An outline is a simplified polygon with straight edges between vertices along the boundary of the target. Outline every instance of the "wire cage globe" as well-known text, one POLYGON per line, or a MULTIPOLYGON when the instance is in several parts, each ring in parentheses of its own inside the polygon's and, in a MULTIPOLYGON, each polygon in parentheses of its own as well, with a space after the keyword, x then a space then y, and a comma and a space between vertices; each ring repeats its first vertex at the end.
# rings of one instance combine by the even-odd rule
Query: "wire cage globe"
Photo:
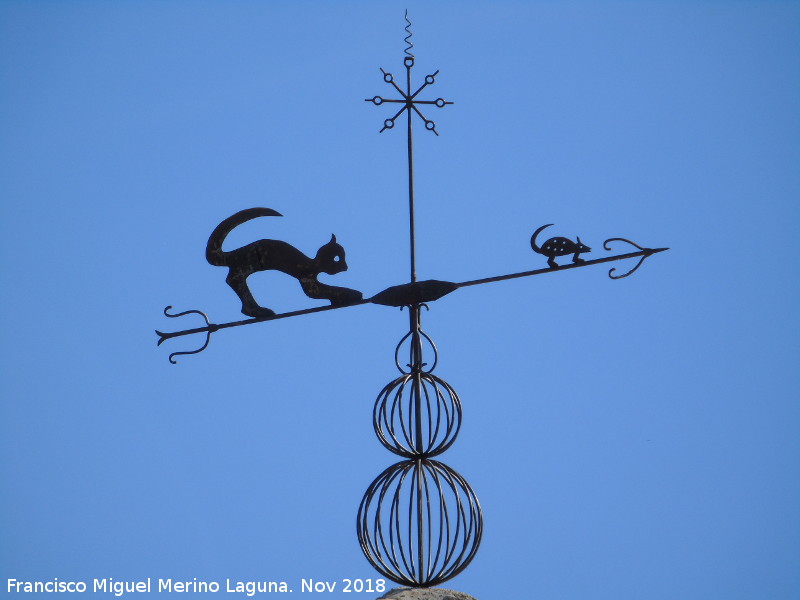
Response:
POLYGON ((482 511, 477 496, 463 477, 447 465, 431 459, 417 458, 396 463, 388 468, 371 483, 362 500, 357 517, 357 533, 362 550, 373 567, 390 580, 409 587, 428 587, 438 585, 456 576, 466 568, 477 552, 482 537, 483 525, 482 511))
POLYGON ((391 452, 407 458, 436 456, 449 448, 455 440, 461 427, 462 411, 461 402, 456 392, 447 382, 428 372, 414 372, 404 374, 385 386, 378 395, 373 412, 373 423, 378 440, 391 452))

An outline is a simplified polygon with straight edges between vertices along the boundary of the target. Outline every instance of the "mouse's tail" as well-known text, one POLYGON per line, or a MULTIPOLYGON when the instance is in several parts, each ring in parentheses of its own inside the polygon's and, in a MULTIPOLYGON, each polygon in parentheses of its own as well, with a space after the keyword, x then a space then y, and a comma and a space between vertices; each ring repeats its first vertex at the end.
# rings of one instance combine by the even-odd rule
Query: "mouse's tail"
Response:
POLYGON ((541 249, 536 243, 536 239, 539 233, 548 227, 552 226, 552 224, 548 224, 538 228, 534 233, 531 238, 531 246, 534 251, 541 254, 541 249))
POLYGON ((208 241, 206 251, 206 258, 209 263, 215 266, 226 266, 227 261, 226 259, 227 253, 222 250, 222 245, 226 237, 234 228, 243 223, 258 217, 265 216, 283 216, 273 209, 257 207, 243 210, 229 217, 221 222, 213 231, 208 241))

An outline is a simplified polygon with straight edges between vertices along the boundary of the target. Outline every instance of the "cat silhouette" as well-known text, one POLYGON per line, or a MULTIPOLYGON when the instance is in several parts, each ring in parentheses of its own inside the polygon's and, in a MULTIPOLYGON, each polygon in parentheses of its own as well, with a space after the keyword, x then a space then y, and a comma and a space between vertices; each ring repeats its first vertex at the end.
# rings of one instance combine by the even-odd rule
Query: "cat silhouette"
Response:
POLYGON ((231 251, 222 251, 222 244, 229 233, 237 226, 260 216, 283 216, 273 209, 257 207, 243 210, 227 218, 216 227, 209 238, 206 250, 206 258, 210 265, 228 267, 229 271, 225 280, 242 302, 242 313, 251 317, 268 317, 276 315, 273 310, 259 305, 252 295, 246 279, 255 272, 271 270, 280 271, 297 279, 306 295, 310 298, 328 300, 334 305, 346 305, 362 300, 362 293, 356 290, 328 285, 317 281, 320 273, 333 275, 347 270, 344 248, 336 242, 335 235, 318 250, 314 258, 309 257, 293 246, 280 240, 262 239, 231 251))

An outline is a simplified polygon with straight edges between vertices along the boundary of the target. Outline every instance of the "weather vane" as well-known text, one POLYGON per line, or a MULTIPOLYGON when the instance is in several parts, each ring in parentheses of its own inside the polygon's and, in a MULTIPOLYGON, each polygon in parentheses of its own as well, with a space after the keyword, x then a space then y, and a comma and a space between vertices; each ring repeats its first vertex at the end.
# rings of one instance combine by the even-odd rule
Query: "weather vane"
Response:
POLYGON ((416 114, 424 123, 425 129, 438 135, 435 123, 420 110, 454 104, 441 98, 422 100, 419 95, 434 83, 439 70, 424 77, 424 82, 413 92, 411 71, 415 64, 409 19, 406 11, 405 91, 396 82, 393 75, 381 68, 383 80, 394 88, 401 98, 372 97, 365 100, 379 107, 385 103, 399 105, 399 110, 384 122, 380 133, 392 128, 406 112, 407 134, 410 253, 410 282, 387 288, 366 299, 358 290, 324 284, 317 279, 321 273, 333 275, 346 270, 345 251, 333 235, 312 258, 284 241, 263 239, 228 252, 221 249, 228 232, 246 221, 262 216, 282 216, 270 208, 246 208, 221 222, 211 234, 205 251, 209 264, 228 268, 226 281, 241 301, 241 313, 251 318, 218 324, 210 322, 204 313, 195 309, 172 314, 170 305, 163 312, 171 319, 195 313, 204 319, 205 326, 167 333, 157 331, 159 345, 172 338, 205 333, 205 342, 196 350, 171 352, 168 359, 205 351, 214 332, 224 329, 370 303, 409 310, 409 330, 395 347, 395 366, 401 374, 381 390, 373 408, 373 426, 381 444, 402 459, 385 470, 367 487, 357 514, 357 535, 362 550, 373 567, 390 580, 411 587, 429 587, 441 584, 462 572, 476 555, 483 533, 483 516, 478 498, 463 476, 435 458, 452 446, 461 428, 462 404, 453 387, 433 373, 438 363, 438 350, 421 325, 421 308, 460 288, 628 259, 639 258, 634 267, 619 275, 613 267, 608 274, 613 280, 627 277, 639 268, 645 258, 668 248, 645 248, 619 236, 605 240, 602 247, 609 252, 611 242, 624 242, 637 250, 588 260, 579 257, 592 251, 579 238, 553 237, 540 242, 539 236, 550 224, 536 228, 530 240, 532 250, 547 257, 547 267, 461 282, 416 279, 413 141, 412 129, 416 114), (281 313, 259 305, 246 283, 251 274, 267 270, 280 271, 297 279, 305 295, 331 304, 281 313), (572 261, 560 265, 555 258, 572 255, 572 261))

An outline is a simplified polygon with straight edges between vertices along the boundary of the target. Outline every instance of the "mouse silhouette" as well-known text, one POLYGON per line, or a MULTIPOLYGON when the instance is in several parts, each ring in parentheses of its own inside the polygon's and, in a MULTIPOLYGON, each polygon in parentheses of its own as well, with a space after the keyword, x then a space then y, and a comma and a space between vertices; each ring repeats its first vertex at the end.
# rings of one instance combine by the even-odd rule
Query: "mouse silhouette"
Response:
POLYGON ((540 248, 536 243, 536 239, 539 233, 553 224, 547 224, 537 229, 531 237, 531 246, 534 251, 548 257, 547 263, 551 268, 555 268, 559 266, 555 261, 555 257, 574 254, 572 263, 577 263, 584 262, 583 259, 579 258, 579 254, 590 252, 591 248, 583 244, 578 236, 577 243, 565 237, 555 237, 548 239, 540 248))

